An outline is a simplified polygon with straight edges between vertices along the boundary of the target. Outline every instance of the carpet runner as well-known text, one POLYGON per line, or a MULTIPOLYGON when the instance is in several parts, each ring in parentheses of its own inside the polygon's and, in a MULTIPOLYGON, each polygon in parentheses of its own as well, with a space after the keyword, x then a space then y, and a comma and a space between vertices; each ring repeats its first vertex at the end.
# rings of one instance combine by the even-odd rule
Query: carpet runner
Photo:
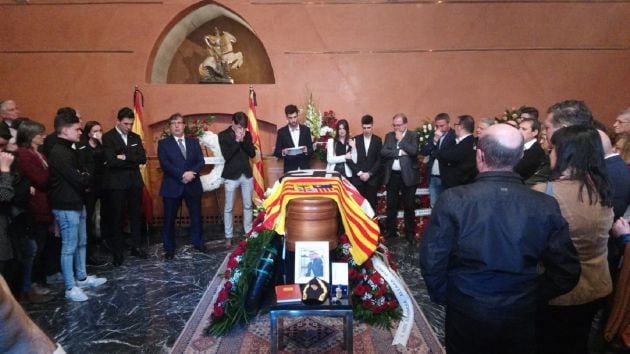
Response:
MULTIPOLYGON (((221 275, 224 273, 228 258, 226 257, 174 345, 170 353, 269 353, 271 348, 270 335, 270 322, 268 314, 261 314, 249 323, 235 326, 227 335, 220 337, 206 336, 203 330, 207 327, 213 308, 214 298, 223 281, 221 275)), ((406 347, 391 345, 395 332, 396 326, 391 330, 385 330, 354 321, 353 334, 353 345, 355 353, 444 353, 444 350, 414 299, 414 325, 406 347)), ((285 348, 278 353, 345 353, 341 346, 343 339, 343 322, 341 318, 312 317, 284 317, 285 348)))

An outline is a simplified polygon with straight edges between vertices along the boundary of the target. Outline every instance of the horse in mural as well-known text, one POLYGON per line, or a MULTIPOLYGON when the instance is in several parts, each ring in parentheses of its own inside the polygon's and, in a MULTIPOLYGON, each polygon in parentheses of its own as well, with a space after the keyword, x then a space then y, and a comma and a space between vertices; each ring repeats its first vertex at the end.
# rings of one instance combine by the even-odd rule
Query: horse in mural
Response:
POLYGON ((220 31, 215 27, 215 33, 204 36, 204 40, 208 47, 209 56, 199 65, 199 70, 202 82, 225 82, 234 83, 230 73, 230 69, 238 69, 243 63, 243 56, 241 52, 234 52, 232 44, 237 42, 236 38, 231 33, 224 31, 220 31))

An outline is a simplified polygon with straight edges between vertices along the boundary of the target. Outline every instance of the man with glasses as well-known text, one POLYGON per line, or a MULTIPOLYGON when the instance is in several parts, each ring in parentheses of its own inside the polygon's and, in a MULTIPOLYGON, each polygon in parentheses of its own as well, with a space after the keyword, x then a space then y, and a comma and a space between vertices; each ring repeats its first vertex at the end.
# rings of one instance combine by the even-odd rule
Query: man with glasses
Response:
POLYGON ((419 169, 417 157, 418 151, 418 138, 416 133, 407 129, 407 118, 405 114, 399 113, 392 118, 392 125, 394 130, 386 135, 384 144, 381 153, 381 157, 384 161, 384 178, 383 182, 386 186, 387 198, 386 196, 387 212, 386 233, 387 237, 397 237, 396 225, 399 199, 402 194, 404 212, 405 236, 408 241, 413 242, 415 231, 415 197, 416 187, 420 179, 419 169))
POLYGON ((289 125, 279 128, 273 155, 280 159, 284 159, 284 173, 295 170, 302 169, 310 169, 310 160, 313 153, 313 149, 310 129, 304 125, 298 123, 298 109, 295 105, 291 104, 285 107, 285 114, 289 125))
POLYGON ((199 174, 204 165, 204 158, 198 140, 194 138, 185 137, 184 133, 185 125, 182 114, 176 113, 169 117, 170 136, 159 141, 158 146, 158 157, 161 169, 164 173, 160 191, 164 206, 163 243, 166 260, 173 260, 176 248, 174 233, 175 220, 183 198, 185 200, 190 218, 190 234, 195 249, 203 253, 208 252, 203 241, 201 211, 201 198, 203 192, 199 174))

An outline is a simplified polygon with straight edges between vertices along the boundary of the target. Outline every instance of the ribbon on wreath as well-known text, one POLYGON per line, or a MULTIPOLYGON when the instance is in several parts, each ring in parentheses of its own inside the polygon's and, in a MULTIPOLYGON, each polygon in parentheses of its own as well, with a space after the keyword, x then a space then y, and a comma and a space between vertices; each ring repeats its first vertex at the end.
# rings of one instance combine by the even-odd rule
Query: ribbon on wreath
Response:
POLYGON ((412 301, 401 278, 393 271, 389 265, 381 260, 378 256, 370 258, 375 269, 387 283, 392 290, 401 308, 403 315, 399 323, 393 340, 391 345, 401 345, 406 347, 414 322, 414 311, 412 301))

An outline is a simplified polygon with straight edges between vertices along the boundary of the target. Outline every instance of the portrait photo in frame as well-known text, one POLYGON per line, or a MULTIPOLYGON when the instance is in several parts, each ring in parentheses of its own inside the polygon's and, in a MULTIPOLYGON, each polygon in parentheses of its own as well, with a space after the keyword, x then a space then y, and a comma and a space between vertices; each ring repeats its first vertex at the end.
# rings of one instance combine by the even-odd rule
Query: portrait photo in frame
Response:
POLYGON ((321 278, 327 282, 329 281, 330 273, 329 242, 325 241, 299 241, 295 243, 295 284, 306 284, 310 280, 315 277, 321 278))

